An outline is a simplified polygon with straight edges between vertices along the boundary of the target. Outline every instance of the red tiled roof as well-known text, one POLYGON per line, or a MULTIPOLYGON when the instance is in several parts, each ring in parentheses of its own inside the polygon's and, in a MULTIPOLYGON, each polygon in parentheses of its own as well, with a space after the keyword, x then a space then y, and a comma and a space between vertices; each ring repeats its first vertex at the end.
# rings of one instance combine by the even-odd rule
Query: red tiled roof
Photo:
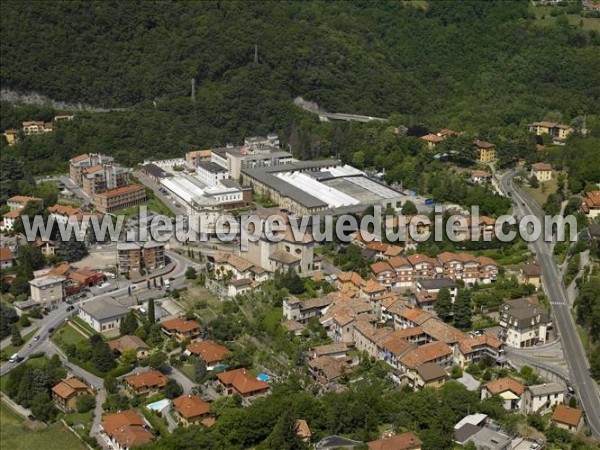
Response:
POLYGON ((77 378, 71 378, 63 380, 53 387, 52 390, 55 394, 64 399, 68 399, 71 395, 75 394, 79 390, 87 390, 88 386, 77 378))
POLYGON ((505 377, 490 382, 484 385, 485 388, 489 390, 493 394, 499 394, 506 391, 512 391, 515 395, 520 396, 525 392, 525 386, 521 383, 514 379, 509 377, 505 377))
POLYGON ((558 405, 554 411, 552 418, 553 421, 559 422, 567 425, 576 427, 579 423, 583 415, 583 411, 577 408, 573 408, 563 405, 558 405))
POLYGON ((428 134, 419 138, 427 142, 434 143, 439 143, 443 141, 444 140, 443 137, 433 134, 428 134))
POLYGON ((113 189, 97 194, 96 195, 104 198, 104 197, 108 198, 113 197, 124 194, 137 191, 146 190, 142 185, 135 184, 128 185, 113 189))
POLYGON ((151 371, 126 377, 124 381, 136 390, 143 387, 156 387, 161 388, 165 386, 167 382, 167 377, 161 372, 157 370, 153 370, 151 371))
POLYGON ((442 342, 432 342, 418 347, 412 350, 400 359, 401 363, 408 368, 415 369, 422 364, 436 360, 436 359, 452 355, 452 349, 446 344, 442 342))
POLYGON ((487 149, 495 147, 495 145, 486 141, 476 140, 475 142, 474 140, 474 145, 481 149, 487 149))
POLYGON ((199 397, 190 395, 185 395, 175 399, 172 401, 175 408, 180 415, 185 418, 188 419, 207 414, 211 411, 208 403, 204 401, 199 397))
POLYGON ((72 158, 70 160, 71 163, 76 163, 84 160, 89 158, 89 155, 87 154, 81 154, 83 155, 79 155, 72 158))
POLYGON ((121 447, 129 448, 145 444, 150 442, 155 438, 152 434, 144 428, 145 422, 137 413, 132 410, 128 410, 113 414, 105 415, 102 422, 102 427, 110 437, 117 441, 121 447))
POLYGON ((371 271, 376 274, 378 274, 387 271, 393 271, 393 269, 391 265, 386 261, 381 261, 375 263, 371 265, 371 271))
POLYGON ((177 318, 178 319, 173 319, 165 321, 161 323, 162 327, 169 331, 174 331, 182 333, 191 331, 200 328, 199 323, 193 320, 185 320, 177 318))
POLYGON ((551 165, 546 163, 534 163, 536 164, 532 164, 532 169, 534 169, 538 171, 552 171, 553 169, 551 165))
POLYGON ((238 369, 219 373, 217 376, 223 384, 233 386, 240 394, 252 394, 253 392, 262 391, 270 388, 269 384, 257 379, 253 376, 244 368, 238 369))
POLYGON ((231 354, 231 351, 225 347, 214 342, 210 340, 204 340, 200 342, 191 343, 187 346, 187 350, 194 354, 202 357, 205 361, 209 363, 214 362, 220 362, 226 357, 231 354))
POLYGON ((0 250, 0 261, 7 261, 14 260, 14 256, 10 248, 6 247, 1 247, 0 250))
POLYGON ((387 438, 372 441, 367 443, 369 450, 409 450, 420 449, 422 445, 422 441, 417 436, 411 432, 407 432, 387 438))

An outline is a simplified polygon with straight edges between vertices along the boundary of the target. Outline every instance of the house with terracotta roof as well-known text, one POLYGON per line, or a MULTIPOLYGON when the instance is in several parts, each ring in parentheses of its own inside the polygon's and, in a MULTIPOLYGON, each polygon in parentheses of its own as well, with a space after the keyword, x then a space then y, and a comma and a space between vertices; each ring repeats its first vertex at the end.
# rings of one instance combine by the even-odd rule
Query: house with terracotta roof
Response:
POLYGON ((2 223, 0 227, 0 231, 12 231, 14 228, 15 223, 18 219, 20 216, 20 211, 16 210, 17 211, 10 211, 2 215, 2 223))
POLYGON ((416 368, 416 370, 407 372, 412 376, 411 378, 412 384, 408 384, 414 389, 419 390, 426 388, 438 388, 445 384, 445 383, 449 378, 448 372, 440 364, 434 363, 424 363, 416 368))
POLYGON ((140 395, 147 395, 156 393, 166 386, 168 378, 161 372, 157 370, 153 370, 125 377, 124 382, 127 389, 131 394, 140 395))
POLYGON ((59 381, 59 383, 52 388, 52 398, 55 406, 65 412, 70 412, 75 411, 77 398, 82 395, 92 395, 93 391, 83 382, 76 378, 70 378, 59 381))
POLYGON ((371 265, 371 276, 373 280, 380 284, 384 286, 391 286, 395 285, 396 281, 396 273, 394 269, 388 261, 380 261, 371 265))
POLYGON ((446 343, 437 341, 422 345, 416 348, 412 349, 399 359, 399 370, 404 373, 415 370, 424 363, 437 363, 444 368, 448 368, 452 366, 453 362, 453 351, 446 343))
POLYGON ((133 335, 125 335, 117 339, 108 342, 109 348, 114 352, 121 354, 126 351, 135 351, 138 359, 142 359, 148 356, 149 347, 142 339, 137 336, 133 335))
POLYGON ((531 177, 535 176, 539 182, 546 182, 552 180, 552 174, 553 168, 551 164, 545 163, 536 163, 531 165, 531 177))
POLYGON ((524 398, 525 386, 521 383, 513 378, 505 377, 490 382, 484 385, 481 390, 481 400, 484 400, 494 395, 498 395, 503 401, 503 408, 509 411, 520 410, 524 398))
POLYGON ((428 149, 432 149, 444 141, 444 138, 435 134, 430 133, 419 138, 422 140, 426 143, 428 149))
POLYGON ((588 218, 592 220, 599 216, 600 216, 600 190, 593 190, 595 191, 590 191, 582 197, 581 210, 588 218))
POLYGON ((538 136, 546 134, 552 137, 554 143, 562 143, 574 130, 571 126, 550 121, 542 121, 540 122, 536 122, 527 125, 529 132, 534 134, 538 136))
POLYGON ((18 131, 14 129, 5 129, 2 134, 4 135, 7 141, 8 146, 11 146, 18 142, 19 138, 18 131))
POLYGON ((34 242, 33 245, 39 249, 44 256, 51 256, 55 254, 55 244, 54 240, 37 238, 34 242))
POLYGON ((194 395, 184 395, 172 400, 172 402, 178 421, 184 426, 195 425, 200 424, 210 416, 210 407, 208 403, 204 401, 199 397, 194 395))
POLYGON ((423 310, 419 308, 402 308, 396 315, 395 326, 396 329, 403 329, 415 327, 421 325, 431 318, 438 318, 433 314, 423 310))
POLYGON ((337 288, 342 291, 353 290, 361 289, 360 288, 365 282, 361 275, 356 272, 344 272, 337 274, 336 283, 335 283, 337 288))
POLYGON ((457 363, 460 367, 465 368, 474 363, 477 363, 487 357, 497 360, 501 357, 502 353, 503 342, 494 336, 486 333, 477 336, 468 336, 458 342, 457 350, 455 353, 457 363))
POLYGON ((227 348, 211 340, 203 340, 201 341, 188 344, 187 348, 187 352, 204 360, 208 370, 212 370, 223 362, 223 360, 233 353, 227 348))
POLYGON ((470 174, 470 181, 473 183, 481 184, 482 183, 487 183, 491 181, 492 177, 491 173, 481 170, 472 170, 470 174))
POLYGON ((149 426, 139 414, 132 410, 127 410, 112 414, 108 414, 104 416, 101 423, 101 427, 109 437, 111 446, 117 450, 125 450, 146 444, 154 440, 154 435, 147 429, 149 426))
POLYGON ((193 340, 199 337, 201 329, 199 323, 194 320, 190 320, 178 318, 164 321, 161 324, 163 332, 169 336, 174 337, 179 343, 187 339, 193 340))
POLYGON ((400 287, 414 287, 415 275, 414 268, 407 258, 402 256, 396 256, 389 259, 389 263, 395 271, 396 277, 395 286, 400 287))
POLYGON ((22 129, 25 136, 42 134, 53 131, 53 125, 51 122, 37 121, 23 121, 22 124, 22 129))
POLYGON ((408 432, 399 434, 366 443, 369 450, 421 450, 422 446, 422 442, 413 432, 408 432))
POLYGON ((15 259, 14 255, 10 248, 6 247, 0 247, 0 269, 4 269, 8 268, 13 267, 15 259))
POLYGON ((231 395, 237 392, 244 400, 248 400, 254 398, 259 395, 263 395, 269 392, 270 388, 269 384, 263 381, 259 380, 244 368, 237 369, 218 373, 217 375, 218 381, 226 394, 231 395))
POLYGON ((7 200, 7 205, 11 211, 19 211, 23 209, 28 203, 33 202, 41 202, 42 200, 41 198, 19 195, 11 197, 7 200))
POLYGON ((493 144, 485 141, 479 140, 475 140, 473 144, 478 156, 476 160, 480 163, 485 164, 496 160, 496 146, 493 144))
POLYGON ((584 414, 583 410, 577 408, 573 408, 563 405, 558 405, 555 409, 550 420, 558 427, 572 432, 576 432, 580 431, 584 424, 584 414))
POLYGON ((302 419, 298 419, 296 422, 296 433, 299 438, 306 443, 310 443, 311 437, 312 437, 312 433, 308 425, 306 420, 302 419))
POLYGON ((348 345, 343 342, 338 342, 331 344, 327 344, 315 347, 312 351, 312 357, 315 358, 323 356, 330 356, 336 358, 346 358, 348 350, 348 345))
POLYGON ((300 336, 302 335, 305 328, 305 325, 304 325, 297 321, 293 320, 287 320, 282 323, 282 325, 287 332, 291 333, 296 336, 300 336))
POLYGON ((325 296, 312 299, 299 299, 293 296, 289 296, 283 300, 283 315, 288 320, 294 320, 304 324, 312 317, 321 317, 327 310, 329 306, 333 303, 333 299, 329 296, 325 296))

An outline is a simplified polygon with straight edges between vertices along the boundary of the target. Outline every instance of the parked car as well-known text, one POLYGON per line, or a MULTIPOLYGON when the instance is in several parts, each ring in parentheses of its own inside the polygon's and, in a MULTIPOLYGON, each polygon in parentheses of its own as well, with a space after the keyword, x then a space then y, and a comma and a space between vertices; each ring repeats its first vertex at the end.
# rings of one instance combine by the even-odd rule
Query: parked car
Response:
POLYGON ((55 328, 54 327, 50 327, 48 330, 49 335, 50 334, 55 331, 55 328))

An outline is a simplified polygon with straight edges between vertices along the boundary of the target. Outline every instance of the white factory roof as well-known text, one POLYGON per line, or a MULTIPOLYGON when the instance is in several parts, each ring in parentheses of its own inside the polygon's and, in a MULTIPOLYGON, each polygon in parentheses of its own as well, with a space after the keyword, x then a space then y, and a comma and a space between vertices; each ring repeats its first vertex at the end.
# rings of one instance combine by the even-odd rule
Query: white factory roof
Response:
POLYGON ((333 168, 327 169, 321 169, 321 171, 327 171, 331 173, 335 177, 343 177, 353 175, 364 175, 366 174, 362 171, 349 165, 345 165, 343 166, 338 166, 333 168))
POLYGON ((184 178, 176 177, 177 178, 167 179, 161 180, 161 183, 168 189, 176 195, 186 202, 191 202, 193 198, 203 195, 203 190, 199 187, 190 181, 184 178))
POLYGON ((454 427, 455 431, 459 429, 463 426, 467 424, 478 426, 488 417, 486 414, 478 413, 475 414, 467 415, 457 423, 454 427))
POLYGON ((359 204, 358 200, 339 190, 321 183, 310 176, 299 172, 281 172, 276 174, 277 177, 295 187, 315 197, 329 205, 331 207, 338 207, 359 204))

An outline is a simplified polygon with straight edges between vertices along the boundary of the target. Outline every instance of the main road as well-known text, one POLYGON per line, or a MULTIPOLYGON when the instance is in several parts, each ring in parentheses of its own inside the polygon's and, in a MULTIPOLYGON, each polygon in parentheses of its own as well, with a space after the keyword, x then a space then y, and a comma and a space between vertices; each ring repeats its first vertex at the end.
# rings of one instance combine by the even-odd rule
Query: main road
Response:
MULTIPOLYGON (((569 305, 568 298, 561 274, 553 256, 551 244, 543 241, 543 232, 539 239, 529 244, 535 252, 542 269, 543 288, 550 299, 550 304, 554 314, 554 320, 563 344, 563 352, 569 368, 569 378, 585 411, 587 423, 595 436, 600 437, 600 396, 597 384, 590 374, 589 368, 584 349, 578 335, 577 329, 573 319, 569 305)), ((506 194, 511 193, 515 209, 515 213, 520 217, 531 215, 538 217, 543 225, 544 213, 540 206, 527 194, 512 182, 514 172, 510 171, 499 177, 501 188, 506 194)))

